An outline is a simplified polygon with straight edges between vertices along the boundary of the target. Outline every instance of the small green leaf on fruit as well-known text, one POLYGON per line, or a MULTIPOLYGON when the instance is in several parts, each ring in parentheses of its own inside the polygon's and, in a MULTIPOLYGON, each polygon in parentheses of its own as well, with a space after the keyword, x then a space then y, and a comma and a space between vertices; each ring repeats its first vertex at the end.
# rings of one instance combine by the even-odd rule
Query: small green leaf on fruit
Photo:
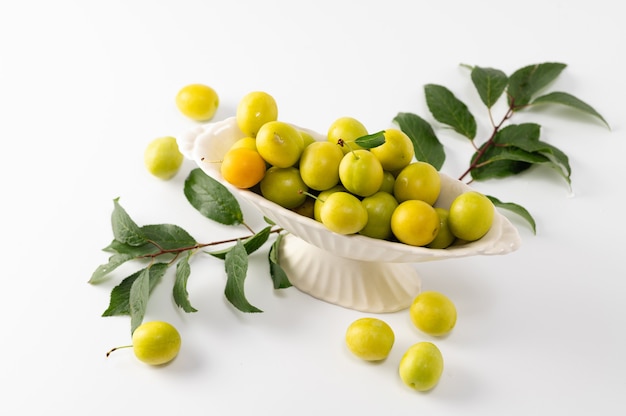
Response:
POLYGON ((270 275, 273 282, 274 289, 283 289, 291 287, 292 285, 290 282, 286 273, 279 263, 279 249, 280 245, 283 235, 279 234, 270 249, 268 257, 269 261, 270 271, 270 275))
POLYGON ((423 161, 431 164, 438 170, 440 170, 445 160, 445 151, 443 146, 437 137, 431 125, 425 120, 416 114, 410 113, 398 113, 393 120, 399 127, 412 141, 415 152, 415 156, 418 161, 423 161))
POLYGON ((240 311, 248 313, 255 313, 263 311, 249 303, 245 295, 245 290, 244 285, 247 274, 248 266, 248 257, 244 246, 241 240, 238 240, 234 247, 226 254, 225 261, 225 268, 227 276, 227 281, 225 289, 225 295, 229 302, 240 311))
POLYGON ((212 220, 225 225, 237 225, 243 223, 243 214, 237 200, 227 188, 216 180, 210 177, 199 168, 196 168, 191 171, 186 180, 184 186, 184 193, 191 205, 203 215, 212 220))
POLYGON ((377 147, 385 143, 385 137, 384 135, 385 131, 383 130, 378 132, 371 134, 359 137, 353 142, 363 148, 368 149, 377 147))
POLYGON ((176 266, 175 281, 173 291, 173 298, 177 306, 178 306, 188 313, 197 312, 197 310, 191 304, 189 300, 189 295, 187 289, 187 283, 191 271, 189 261, 189 254, 179 260, 176 266))
POLYGON ((528 222, 534 234, 536 234, 536 224, 534 219, 530 213, 523 207, 515 203, 507 202, 503 202, 496 198, 492 196, 486 195, 491 201, 495 207, 505 209, 510 211, 518 215, 528 222))
POLYGON ((450 90, 443 86, 434 84, 428 84, 424 87, 427 105, 434 118, 438 121, 451 127, 455 131, 471 140, 475 138, 477 130, 476 122, 474 117, 470 112, 467 106, 454 95, 450 90))

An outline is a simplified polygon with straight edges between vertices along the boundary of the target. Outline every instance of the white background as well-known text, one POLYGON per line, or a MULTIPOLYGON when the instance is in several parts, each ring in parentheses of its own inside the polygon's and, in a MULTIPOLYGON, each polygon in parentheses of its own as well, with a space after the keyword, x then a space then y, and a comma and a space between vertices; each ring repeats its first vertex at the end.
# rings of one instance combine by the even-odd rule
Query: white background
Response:
MULTIPOLYGON (((2 254, 0 412, 7 415, 58 414, 269 414, 590 415, 617 415, 626 413, 626 335, 623 197, 625 176, 624 103, 625 28, 620 3, 613 1, 319 1, 62 1, 3 1, 0 6, 0 116, 2 203, 0 250, 2 254), (222 102, 214 120, 232 116, 238 100, 250 90, 266 90, 277 99, 281 119, 322 132, 338 116, 355 116, 374 132, 391 126, 397 112, 414 112, 432 121, 424 103, 423 84, 444 84, 469 105, 479 122, 479 138, 489 134, 489 122, 461 63, 497 68, 510 73, 524 65, 551 61, 569 64, 550 90, 568 91, 595 107, 611 124, 611 131, 591 117, 559 107, 516 115, 513 121, 541 123, 542 138, 570 156, 573 189, 549 169, 534 169, 515 178, 476 183, 476 189, 525 206, 537 220, 537 235, 513 215, 524 245, 509 256, 463 258, 417 265, 424 289, 441 291, 455 301, 459 315, 457 326, 449 337, 435 340, 412 328, 407 311, 382 316, 396 332, 396 344, 387 360, 377 365, 361 362, 347 352, 342 339, 349 323, 365 314, 315 300, 293 288, 275 293, 266 270, 266 248, 253 255, 246 288, 249 300, 265 312, 246 316, 225 302, 223 262, 206 256, 195 256, 188 288, 197 313, 185 314, 171 302, 172 275, 168 273, 152 295, 146 317, 175 323, 184 338, 180 356, 170 365, 157 369, 142 364, 126 349, 105 358, 107 349, 130 342, 128 318, 101 318, 111 290, 130 270, 122 268, 100 286, 86 283, 94 269, 108 258, 101 250, 112 238, 110 218, 115 197, 138 224, 175 223, 203 242, 241 235, 245 230, 219 226, 198 214, 183 197, 183 181, 193 165, 187 162, 173 180, 165 182, 150 176, 142 165, 143 149, 155 136, 178 135, 195 124, 178 113, 173 99, 179 88, 190 83, 201 82, 216 88, 222 102), (445 369, 438 387, 426 394, 408 390, 397 377, 397 363, 406 348, 421 340, 435 341, 444 355, 445 369)), ((442 171, 458 177, 472 152, 468 141, 439 129, 448 157, 442 171)), ((263 224, 255 211, 246 205, 244 214, 254 226, 263 224)))

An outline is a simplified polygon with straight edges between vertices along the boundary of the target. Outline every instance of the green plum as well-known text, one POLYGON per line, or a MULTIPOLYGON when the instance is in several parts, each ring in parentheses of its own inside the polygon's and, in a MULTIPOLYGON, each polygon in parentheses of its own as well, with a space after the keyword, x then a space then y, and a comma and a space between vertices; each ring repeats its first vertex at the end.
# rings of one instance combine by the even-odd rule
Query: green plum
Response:
POLYGON ((325 201, 332 193, 341 191, 346 192, 348 191, 340 184, 335 186, 330 189, 320 192, 315 199, 314 208, 314 214, 313 218, 321 223, 321 214, 320 216, 322 206, 325 201))
POLYGON ((395 177, 392 172, 388 171, 384 171, 383 174, 383 180, 379 190, 380 191, 389 192, 387 193, 393 194, 395 181, 395 177))
POLYGON ((385 130, 384 135, 385 141, 382 145, 372 148, 371 152, 378 158, 382 165, 384 170, 393 171, 398 171, 410 164, 413 160, 415 154, 413 144, 409 136, 399 129, 390 128, 385 130))
POLYGON ((361 197, 370 196, 379 191, 382 184, 384 175, 382 166, 378 160, 369 150, 363 149, 359 149, 345 154, 339 166, 339 175, 342 185, 350 192, 361 197))
POLYGON ((410 200, 421 200, 433 206, 439 196, 441 188, 441 179, 437 170, 430 164, 425 162, 417 161, 408 165, 399 172, 394 183, 394 195, 399 202, 410 200))
POLYGON ((430 248, 443 249, 449 247, 456 239, 455 235, 451 231, 448 222, 449 212, 447 209, 439 207, 435 207, 435 210, 439 216, 440 224, 439 230, 433 241, 426 246, 430 248))
POLYGON ((456 197, 453 201, 450 207, 448 220, 450 229, 454 235, 460 239, 467 241, 474 241, 479 239, 485 235, 490 229, 494 219, 495 209, 493 203, 484 195, 476 191, 467 191, 456 197))
POLYGON ((300 175, 309 188, 314 190, 321 191, 329 189, 333 187, 339 183, 339 166, 344 155, 339 145, 327 141, 323 142, 319 141, 310 144, 304 149, 299 162, 300 175))
POLYGON ((340 192, 334 192, 328 196, 321 206, 320 214, 321 222, 330 230, 339 234, 353 234, 357 233, 363 229, 367 223, 368 217, 367 211, 358 198, 350 193, 338 191, 340 192))
POLYGON ((267 163, 273 166, 285 168, 294 166, 299 160, 304 148, 304 141, 299 131, 294 127, 287 123, 279 121, 270 121, 261 126, 256 136, 256 146, 259 153, 267 163))
POLYGON ((356 144, 355 140, 361 137, 368 135, 368 132, 366 128, 360 121, 353 117, 349 117, 340 117, 331 123, 327 135, 327 140, 336 144, 340 144, 343 152, 345 154, 353 150, 361 149, 362 147, 356 144))
POLYGON ((413 345, 405 352, 400 361, 399 366, 399 374, 402 381, 408 386, 418 391, 427 391, 433 389, 438 383, 443 372, 444 364, 443 357, 438 347, 434 343, 423 341, 413 345))
POLYGON ((260 183, 261 194, 267 199, 287 209, 293 209, 304 203, 307 197, 308 188, 300 176, 298 169, 293 167, 281 168, 275 166, 268 169, 260 183))
POLYGON ((365 227, 359 233, 359 234, 378 239, 387 239, 392 236, 391 223, 391 218, 394 211, 399 204, 393 195, 383 191, 379 191, 373 195, 363 198, 362 203, 368 213, 368 221, 365 227))

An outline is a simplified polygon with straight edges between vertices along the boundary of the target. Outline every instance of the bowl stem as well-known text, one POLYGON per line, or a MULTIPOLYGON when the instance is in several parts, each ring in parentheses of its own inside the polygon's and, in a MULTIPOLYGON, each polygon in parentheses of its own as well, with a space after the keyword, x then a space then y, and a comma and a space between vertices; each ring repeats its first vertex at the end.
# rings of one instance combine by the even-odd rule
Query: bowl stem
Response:
POLYGON ((369 262, 340 257, 314 246, 291 234, 287 234, 282 238, 279 250, 279 263, 286 273, 292 285, 301 291, 321 300, 350 309, 371 313, 383 313, 394 312, 408 308, 416 295, 420 292, 421 281, 413 264, 402 263, 369 262))

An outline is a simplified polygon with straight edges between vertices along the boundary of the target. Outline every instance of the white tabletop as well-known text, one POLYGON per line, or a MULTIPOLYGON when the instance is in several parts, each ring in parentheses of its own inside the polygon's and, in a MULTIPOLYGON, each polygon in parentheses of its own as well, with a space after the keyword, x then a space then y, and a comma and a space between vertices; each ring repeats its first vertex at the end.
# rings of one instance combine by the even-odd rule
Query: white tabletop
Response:
MULTIPOLYGON (((1 299, 2 414, 165 414, 264 415, 370 414, 489 415, 625 414, 626 335, 623 197, 626 147, 623 122, 626 91, 623 13, 618 1, 428 2, 392 1, 122 1, 92 2, 64 1, 3 2, 0 6, 0 114, 2 205, 0 248, 3 255, 1 299), (344 331, 355 318, 372 315, 319 301, 295 289, 273 290, 266 264, 268 246, 251 256, 245 293, 264 313, 242 314, 225 301, 223 261, 205 255, 194 258, 187 290, 198 312, 186 314, 171 301, 172 273, 167 274, 151 295, 145 318, 170 321, 180 330, 183 342, 179 356, 170 365, 156 369, 142 364, 126 349, 105 358, 107 349, 130 342, 128 317, 100 317, 108 304, 110 290, 135 269, 123 266, 100 285, 87 284, 93 270, 109 258, 102 250, 113 238, 110 219, 115 197, 138 224, 176 223, 202 242, 239 236, 246 230, 219 225, 201 216, 184 198, 183 183, 194 164, 187 160, 178 175, 167 183, 149 175, 142 164, 143 149, 155 137, 180 134, 197 124, 180 115, 173 100, 179 88, 193 82, 213 86, 221 98, 215 121, 233 116, 238 100, 250 90, 265 90, 277 99, 281 119, 322 132, 338 116, 356 116, 372 131, 387 129, 398 112, 414 112, 435 124, 448 156, 442 171, 458 177, 473 153, 468 141, 436 124, 426 108, 422 86, 431 83, 444 85, 469 104, 478 121, 479 138, 489 134, 488 119, 463 64, 497 68, 509 74, 524 65, 557 61, 568 65, 548 91, 566 91, 591 104, 610 124, 611 130, 592 117, 559 106, 520 113, 511 122, 536 122, 542 125, 542 139, 567 153, 572 169, 572 190, 549 168, 534 168, 514 178, 473 183, 476 189, 526 207, 538 222, 536 235, 516 215, 505 214, 519 229, 521 249, 504 256, 480 256, 415 264, 424 290, 437 290, 449 296, 458 306, 458 325, 448 337, 435 340, 412 327, 407 310, 379 316, 393 327, 397 340, 389 357, 380 364, 367 364, 353 357, 344 345, 344 331), (439 386, 426 394, 404 387, 397 373, 398 360, 409 346, 423 340, 438 344, 446 364, 439 386)), ((244 214, 255 228, 263 223, 254 207, 243 203, 244 214)))

